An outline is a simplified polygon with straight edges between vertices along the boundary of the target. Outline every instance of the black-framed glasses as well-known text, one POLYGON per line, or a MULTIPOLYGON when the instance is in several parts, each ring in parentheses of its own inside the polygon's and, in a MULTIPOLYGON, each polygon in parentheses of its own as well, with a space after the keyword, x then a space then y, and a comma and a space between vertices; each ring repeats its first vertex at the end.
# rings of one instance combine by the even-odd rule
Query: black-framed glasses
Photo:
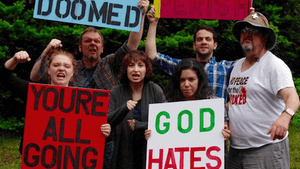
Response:
POLYGON ((242 29, 241 32, 242 33, 250 32, 248 33, 252 34, 262 34, 261 30, 257 28, 251 27, 246 27, 242 29))

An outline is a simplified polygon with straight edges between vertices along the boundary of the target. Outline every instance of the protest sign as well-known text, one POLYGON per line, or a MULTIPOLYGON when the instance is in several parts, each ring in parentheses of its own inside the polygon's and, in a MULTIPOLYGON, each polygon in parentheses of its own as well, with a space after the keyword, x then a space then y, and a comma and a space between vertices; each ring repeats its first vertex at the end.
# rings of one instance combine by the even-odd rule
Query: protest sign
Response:
POLYGON ((188 101, 157 104, 150 104, 149 109, 149 118, 148 127, 152 132, 147 144, 147 169, 160 169, 171 168, 176 169, 199 168, 203 169, 218 168, 224 168, 224 138, 221 132, 224 127, 224 99, 211 99, 207 100, 188 101))
POLYGON ((26 112, 22 160, 22 169, 33 168, 39 169, 44 168, 66 168, 70 169, 97 168, 102 168, 105 138, 100 129, 101 125, 107 122, 107 116, 109 100, 109 91, 58 86, 37 84, 30 83, 28 89, 28 94, 26 112))
POLYGON ((137 5, 139 0, 122 1, 124 0, 36 0, 33 18, 57 21, 78 24, 88 25, 92 26, 119 29, 132 31, 139 32, 140 28, 141 19, 142 13, 141 9, 137 5))
POLYGON ((252 0, 220 0, 216 1, 210 0, 154 0, 156 11, 156 17, 165 18, 173 18, 196 19, 208 19, 231 20, 243 20, 250 12, 250 7, 252 7, 252 0))

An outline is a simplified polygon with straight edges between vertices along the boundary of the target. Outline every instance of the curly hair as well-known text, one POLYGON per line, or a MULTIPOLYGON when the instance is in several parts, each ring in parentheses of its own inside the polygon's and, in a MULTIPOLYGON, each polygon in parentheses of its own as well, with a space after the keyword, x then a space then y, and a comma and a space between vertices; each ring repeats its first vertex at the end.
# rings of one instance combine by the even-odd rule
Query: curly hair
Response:
POLYGON ((180 87, 180 77, 183 70, 191 69, 192 70, 196 73, 199 80, 197 91, 195 92, 196 98, 196 100, 205 99, 209 98, 212 94, 212 89, 209 87, 208 82, 208 78, 206 73, 201 63, 195 59, 190 58, 188 59, 183 59, 180 63, 176 65, 174 72, 173 72, 165 91, 166 96, 167 100, 171 102, 178 101, 182 101, 186 100, 186 99, 182 93, 180 87))
POLYGON ((129 83, 129 80, 127 74, 127 68, 130 64, 130 63, 139 61, 139 60, 145 63, 146 69, 146 75, 144 81, 144 82, 148 82, 150 79, 152 71, 152 65, 151 61, 148 57, 146 53, 144 51, 134 50, 129 52, 128 52, 123 59, 122 64, 120 70, 120 72, 118 76, 122 84, 123 83, 129 83))

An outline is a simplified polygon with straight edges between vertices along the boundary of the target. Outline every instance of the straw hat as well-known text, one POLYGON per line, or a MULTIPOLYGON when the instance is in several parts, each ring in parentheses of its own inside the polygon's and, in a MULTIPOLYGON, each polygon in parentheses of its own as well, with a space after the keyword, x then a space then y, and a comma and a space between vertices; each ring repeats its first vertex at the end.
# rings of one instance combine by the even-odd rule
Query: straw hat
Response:
POLYGON ((242 21, 238 21, 233 25, 232 29, 232 33, 237 40, 239 41, 241 32, 244 28, 248 26, 252 26, 260 29, 267 33, 267 35, 266 48, 269 50, 273 49, 275 47, 277 40, 276 34, 274 30, 271 28, 269 26, 267 18, 262 14, 258 12, 252 12, 242 21))

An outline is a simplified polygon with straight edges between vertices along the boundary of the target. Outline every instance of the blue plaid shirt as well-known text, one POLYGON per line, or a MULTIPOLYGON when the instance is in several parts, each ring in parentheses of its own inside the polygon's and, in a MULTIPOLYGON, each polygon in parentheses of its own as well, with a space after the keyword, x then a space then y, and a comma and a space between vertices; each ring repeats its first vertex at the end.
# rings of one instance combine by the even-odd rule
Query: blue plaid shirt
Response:
MULTIPOLYGON (((209 86, 211 86, 214 92, 215 96, 219 97, 220 98, 224 98, 224 102, 227 103, 227 86, 228 88, 230 74, 233 68, 235 61, 229 61, 223 60, 219 62, 216 62, 215 57, 213 57, 205 64, 204 68, 206 71, 208 75, 209 82, 209 86)), ((153 61, 153 64, 160 66, 164 71, 171 75, 174 70, 176 65, 182 60, 180 59, 175 59, 163 54, 160 53, 159 52, 153 61)))

